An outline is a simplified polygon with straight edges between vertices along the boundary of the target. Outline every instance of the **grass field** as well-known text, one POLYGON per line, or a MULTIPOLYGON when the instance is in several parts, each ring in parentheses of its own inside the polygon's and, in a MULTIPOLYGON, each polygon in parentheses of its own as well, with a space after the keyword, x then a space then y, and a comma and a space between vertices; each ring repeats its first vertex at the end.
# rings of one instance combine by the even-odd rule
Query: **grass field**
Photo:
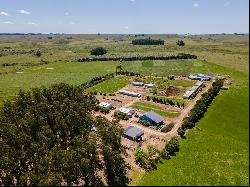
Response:
POLYGON ((60 62, 56 63, 52 63, 44 65, 25 68, 18 71, 22 72, 22 74, 12 73, 4 74, 0 75, 0 97, 4 97, 13 95, 17 94, 18 90, 21 89, 27 90, 33 87, 48 86, 52 84, 63 82, 75 85, 79 85, 96 76, 101 75, 108 73, 114 72, 117 64, 116 62, 105 62, 105 66, 103 62, 81 63, 67 63, 60 62))
POLYGON ((149 104, 138 102, 135 103, 131 106, 136 109, 142 110, 146 112, 152 110, 159 114, 160 115, 171 118, 176 117, 180 114, 178 111, 170 110, 165 110, 158 106, 151 104, 149 104))
POLYGON ((129 84, 130 81, 124 76, 118 76, 100 83, 88 89, 89 92, 107 93, 114 93, 125 86, 129 84))
POLYGON ((249 185, 249 116, 249 110, 248 106, 249 98, 249 84, 247 76, 235 71, 229 71, 228 69, 216 66, 216 67, 210 64, 210 70, 213 68, 219 71, 221 69, 225 73, 230 74, 234 79, 238 80, 236 84, 227 91, 221 91, 219 96, 214 101, 203 119, 197 124, 195 128, 189 131, 186 139, 180 141, 180 152, 178 152, 176 156, 158 165, 158 169, 143 176, 141 178, 137 184, 146 186, 155 185, 229 185, 249 185))

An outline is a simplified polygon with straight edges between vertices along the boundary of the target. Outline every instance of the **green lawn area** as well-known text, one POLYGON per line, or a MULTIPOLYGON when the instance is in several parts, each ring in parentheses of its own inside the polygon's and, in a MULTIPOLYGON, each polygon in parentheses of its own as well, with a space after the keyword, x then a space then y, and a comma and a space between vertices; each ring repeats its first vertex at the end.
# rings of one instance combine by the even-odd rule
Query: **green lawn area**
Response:
POLYGON ((249 100, 249 83, 247 75, 215 65, 207 64, 207 68, 204 72, 209 71, 226 73, 233 77, 235 81, 233 86, 227 91, 221 91, 207 111, 203 119, 200 120, 194 129, 190 130, 187 134, 187 139, 180 139, 180 150, 175 157, 173 157, 169 160, 164 160, 162 164, 158 164, 158 169, 145 174, 137 184, 146 186, 155 185, 164 185, 169 186, 188 185, 207 185, 211 186, 218 185, 249 185, 249 100))
POLYGON ((87 81, 96 76, 103 75, 109 73, 114 72, 116 67, 118 63, 116 62, 102 62, 80 63, 70 63, 58 62, 56 63, 51 63, 44 65, 25 68, 15 71, 24 72, 21 74, 14 73, 2 74, 0 76, 0 97, 6 97, 17 94, 19 89, 23 89, 26 90, 34 87, 47 86, 57 83, 63 82, 74 85, 79 85, 87 81), (46 69, 48 68, 54 68, 52 69, 46 69))
POLYGON ((177 117, 180 113, 178 111, 170 110, 165 110, 158 106, 151 104, 149 104, 138 102, 135 103, 131 106, 136 109, 142 110, 147 112, 148 111, 152 110, 159 114, 160 115, 171 118, 177 117))
POLYGON ((193 86, 195 82, 196 82, 198 81, 186 80, 170 80, 168 81, 169 85, 177 86, 186 87, 192 87, 193 86))
MULTIPOLYGON (((176 105, 177 101, 181 106, 184 102, 184 106, 186 106, 188 102, 189 101, 179 98, 171 98, 163 96, 158 96, 156 97, 161 98, 166 100, 167 99, 172 100, 176 105)), ((151 98, 155 96, 150 96, 151 98)), ((145 99, 147 96, 144 96, 145 99)))
POLYGON ((129 84, 130 81, 124 76, 118 76, 100 83, 88 89, 89 92, 93 92, 95 91, 99 93, 114 93, 125 86, 129 84))

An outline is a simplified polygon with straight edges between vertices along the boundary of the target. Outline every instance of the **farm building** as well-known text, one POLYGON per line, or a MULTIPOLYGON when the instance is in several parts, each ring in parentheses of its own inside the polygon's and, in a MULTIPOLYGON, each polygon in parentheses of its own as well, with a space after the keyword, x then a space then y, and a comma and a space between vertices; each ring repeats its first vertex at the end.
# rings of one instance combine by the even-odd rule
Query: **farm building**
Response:
POLYGON ((192 80, 202 80, 207 81, 211 80, 212 77, 208 75, 198 74, 196 75, 190 75, 188 78, 192 80))
POLYGON ((133 81, 135 82, 131 83, 135 86, 143 86, 145 84, 142 82, 133 81))
POLYGON ((152 83, 147 83, 149 84, 144 84, 144 86, 148 88, 152 88, 156 87, 156 85, 152 83))
POLYGON ((131 116, 135 113, 135 110, 124 107, 121 107, 119 110, 119 111, 128 115, 131 116))
POLYGON ((159 124, 160 125, 162 125, 164 122, 164 118, 155 112, 154 111, 151 111, 147 112, 141 116, 140 115, 139 120, 145 120, 149 122, 151 127, 152 126, 159 124))
POLYGON ((141 94, 133 92, 132 92, 125 90, 119 90, 118 93, 121 94, 134 97, 141 97, 141 94))
POLYGON ((203 84, 203 82, 202 81, 198 81, 190 90, 186 91, 184 95, 183 96, 184 99, 188 99, 200 88, 203 84))
POLYGON ((99 106, 104 107, 110 109, 114 109, 114 106, 111 104, 105 102, 101 102, 100 104, 99 102, 99 106))
POLYGON ((134 141, 136 141, 141 140, 143 135, 144 135, 144 131, 134 126, 130 126, 124 130, 124 135, 125 137, 134 141))

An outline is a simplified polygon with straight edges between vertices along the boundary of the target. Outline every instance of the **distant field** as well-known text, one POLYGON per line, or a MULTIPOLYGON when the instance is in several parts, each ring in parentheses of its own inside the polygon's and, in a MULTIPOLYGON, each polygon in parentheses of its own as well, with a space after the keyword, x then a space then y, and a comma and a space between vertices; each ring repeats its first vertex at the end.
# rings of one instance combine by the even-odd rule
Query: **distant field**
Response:
POLYGON ((100 83, 88 89, 89 92, 107 93, 114 93, 128 84, 129 84, 130 81, 124 76, 118 76, 100 83))
POLYGON ((241 73, 218 66, 216 66, 209 64, 208 66, 209 70, 219 71, 228 74, 237 80, 231 88, 227 91, 221 91, 220 95, 215 99, 205 116, 197 125, 196 128, 189 131, 186 139, 180 141, 180 152, 178 152, 176 156, 158 165, 158 169, 140 177, 142 178, 136 185, 146 185, 144 186, 155 185, 178 185, 237 185, 249 185, 249 110, 248 106, 249 98, 249 87, 248 76, 241 73))
POLYGON ((179 75, 187 75, 190 73, 193 66, 193 64, 195 60, 170 60, 168 61, 154 61, 152 66, 150 67, 145 66, 143 65, 143 61, 127 62, 122 62, 122 66, 124 70, 128 71, 132 71, 137 72, 143 75, 155 75, 160 76, 179 75))
POLYGON ((22 72, 21 74, 13 73, 4 74, 0 75, 0 97, 4 97, 17 94, 18 90, 22 89, 26 90, 30 88, 44 86, 48 86, 52 84, 63 82, 75 85, 79 85, 96 76, 114 72, 118 62, 108 62, 104 64, 103 62, 79 63, 67 63, 59 62, 57 63, 53 63, 44 65, 25 68, 17 71, 22 72), (54 68, 52 69, 46 69, 48 68, 54 68))
POLYGON ((172 110, 168 110, 162 109, 162 108, 152 104, 149 104, 138 102, 132 105, 133 108, 145 111, 146 112, 152 110, 159 114, 160 115, 171 118, 177 117, 180 113, 177 111, 172 110))

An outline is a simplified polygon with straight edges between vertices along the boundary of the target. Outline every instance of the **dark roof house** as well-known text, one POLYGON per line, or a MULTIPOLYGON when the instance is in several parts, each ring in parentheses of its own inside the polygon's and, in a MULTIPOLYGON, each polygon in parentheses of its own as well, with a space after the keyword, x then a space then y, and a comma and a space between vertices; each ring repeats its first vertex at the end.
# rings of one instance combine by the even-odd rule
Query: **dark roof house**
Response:
POLYGON ((130 126, 124 130, 124 134, 125 136, 126 137, 133 140, 133 141, 137 141, 139 139, 144 135, 144 131, 134 126, 130 126))

